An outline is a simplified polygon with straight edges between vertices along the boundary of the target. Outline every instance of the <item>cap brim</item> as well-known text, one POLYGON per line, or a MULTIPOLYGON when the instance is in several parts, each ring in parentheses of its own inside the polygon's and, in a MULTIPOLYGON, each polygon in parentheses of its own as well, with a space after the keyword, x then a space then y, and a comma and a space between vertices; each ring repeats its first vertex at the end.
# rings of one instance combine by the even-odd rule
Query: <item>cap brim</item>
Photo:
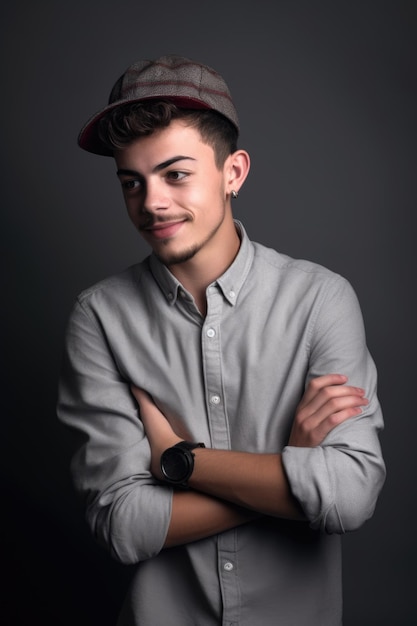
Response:
POLYGON ((207 110, 211 108, 209 105, 197 99, 184 96, 179 97, 175 96, 153 96, 144 98, 120 100, 115 103, 109 105, 91 117, 80 131, 78 138, 78 145, 83 149, 92 153, 104 156, 113 156, 113 151, 108 148, 101 140, 98 131, 99 123, 109 112, 118 108, 126 104, 130 104, 150 100, 165 100, 173 102, 179 107, 185 109, 203 109, 207 110))

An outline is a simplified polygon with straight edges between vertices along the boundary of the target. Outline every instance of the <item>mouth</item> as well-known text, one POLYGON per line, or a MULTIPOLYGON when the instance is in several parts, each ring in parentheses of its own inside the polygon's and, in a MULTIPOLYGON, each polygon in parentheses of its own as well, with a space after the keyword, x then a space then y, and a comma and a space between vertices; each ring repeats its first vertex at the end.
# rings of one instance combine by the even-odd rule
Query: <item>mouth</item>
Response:
POLYGON ((171 222, 159 222, 149 225, 144 225, 141 229, 146 235, 150 235, 152 238, 161 240, 171 238, 181 229, 183 225, 187 220, 181 219, 183 220, 171 222))

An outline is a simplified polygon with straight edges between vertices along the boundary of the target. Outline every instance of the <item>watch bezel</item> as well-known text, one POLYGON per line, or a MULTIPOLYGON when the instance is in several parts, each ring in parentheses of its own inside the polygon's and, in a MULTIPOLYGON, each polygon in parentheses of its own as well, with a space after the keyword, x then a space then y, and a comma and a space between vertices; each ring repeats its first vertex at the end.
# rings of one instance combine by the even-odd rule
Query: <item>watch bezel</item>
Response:
POLYGON ((187 482, 191 476, 194 468, 194 455, 191 451, 198 447, 205 447, 204 443, 195 443, 183 441, 165 450, 161 456, 160 463, 161 471, 165 481, 173 485, 187 487, 187 482))
POLYGON ((193 456, 191 452, 182 448, 171 447, 164 452, 161 458, 161 470, 165 479, 171 483, 180 484, 188 479, 193 468, 193 456))

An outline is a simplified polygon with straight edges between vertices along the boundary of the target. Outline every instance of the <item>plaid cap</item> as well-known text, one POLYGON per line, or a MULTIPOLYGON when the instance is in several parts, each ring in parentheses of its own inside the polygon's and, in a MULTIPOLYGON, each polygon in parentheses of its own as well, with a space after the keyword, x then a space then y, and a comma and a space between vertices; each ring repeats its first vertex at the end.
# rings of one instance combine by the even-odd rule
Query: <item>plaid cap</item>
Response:
POLYGON ((239 129, 238 117, 228 88, 224 80, 216 71, 209 67, 180 56, 170 55, 153 60, 141 60, 132 64, 116 82, 110 94, 108 105, 89 119, 80 132, 78 139, 79 146, 85 150, 99 155, 112 156, 112 152, 107 148, 99 138, 98 129, 99 121, 109 112, 124 104, 145 101, 151 99, 166 99, 171 101, 181 108, 194 109, 209 109, 217 111, 223 115, 239 129))

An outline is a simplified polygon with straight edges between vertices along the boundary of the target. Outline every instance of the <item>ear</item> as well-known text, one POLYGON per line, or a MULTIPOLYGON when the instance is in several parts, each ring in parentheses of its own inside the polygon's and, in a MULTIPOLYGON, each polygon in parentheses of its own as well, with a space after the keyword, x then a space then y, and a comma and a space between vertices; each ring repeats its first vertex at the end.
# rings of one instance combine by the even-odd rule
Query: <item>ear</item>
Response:
POLYGON ((225 163, 225 188, 226 194, 230 197, 232 191, 238 192, 243 184, 250 170, 250 158, 248 153, 244 150, 238 150, 229 156, 225 163))

